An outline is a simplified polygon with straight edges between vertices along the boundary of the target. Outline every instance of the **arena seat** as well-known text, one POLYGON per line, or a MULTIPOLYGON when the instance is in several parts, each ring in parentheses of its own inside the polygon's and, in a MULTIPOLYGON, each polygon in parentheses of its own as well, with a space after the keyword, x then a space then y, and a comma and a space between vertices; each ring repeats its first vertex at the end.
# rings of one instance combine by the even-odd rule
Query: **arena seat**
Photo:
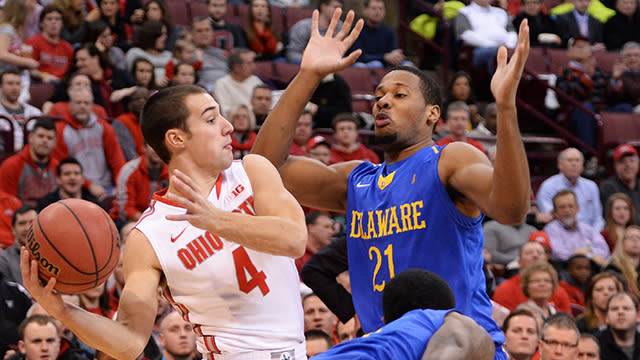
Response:
POLYGON ((286 24, 285 31, 289 32, 292 26, 300 20, 307 18, 311 18, 314 9, 303 8, 288 7, 284 9, 285 23, 286 24))
POLYGON ((0 115, 0 162, 10 156, 14 153, 14 132, 13 123, 7 116, 0 115))
MULTIPOLYGON (((207 2, 199 0, 192 0, 190 4, 191 12, 193 18, 200 17, 208 17, 208 6, 207 2)), ((231 12, 231 17, 233 17, 233 8, 232 4, 230 8, 228 5, 228 12, 231 12)))
POLYGON ((29 104, 38 108, 41 109, 44 103, 52 97, 55 91, 55 87, 53 84, 32 82, 29 89, 31 96, 29 104))
POLYGON ((549 71, 552 73, 558 73, 561 68, 569 63, 568 51, 564 49, 554 49, 550 48, 546 50, 549 58, 549 71))
POLYGON ((191 23, 191 19, 189 15, 188 5, 183 1, 172 0, 167 2, 167 5, 171 14, 172 21, 174 25, 178 25, 186 27, 190 27, 191 23))
POLYGON ((256 61, 255 64, 256 66, 253 74, 263 79, 275 79, 276 77, 274 67, 272 61, 256 61))
POLYGON ((603 69, 609 73, 611 73, 615 64, 621 62, 621 58, 619 53, 615 52, 602 51, 594 52, 596 60, 596 65, 603 69))
POLYGON ((275 71, 277 79, 281 81, 286 84, 290 82, 299 70, 299 65, 295 64, 292 64, 284 62, 274 62, 275 71))
POLYGON ((286 26, 285 22, 284 11, 282 7, 271 5, 270 7, 271 11, 272 21, 272 27, 273 31, 280 35, 285 31, 286 26))

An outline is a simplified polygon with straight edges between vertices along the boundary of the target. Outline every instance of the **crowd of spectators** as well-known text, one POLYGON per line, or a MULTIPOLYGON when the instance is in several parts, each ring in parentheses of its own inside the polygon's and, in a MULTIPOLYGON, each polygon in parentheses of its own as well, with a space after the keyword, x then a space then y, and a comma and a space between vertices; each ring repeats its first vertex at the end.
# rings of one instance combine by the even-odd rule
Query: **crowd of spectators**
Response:
MULTIPOLYGON (((59 322, 47 316, 20 286, 19 247, 24 244, 37 213, 53 202, 67 198, 83 198, 107 209, 122 232, 121 242, 124 249, 127 233, 148 206, 152 194, 168 185, 168 168, 143 140, 138 117, 146 99, 158 88, 197 83, 214 95, 225 117, 233 124, 232 143, 236 160, 249 153, 261 125, 277 100, 276 83, 256 75, 256 61, 299 63, 310 36, 311 19, 302 19, 285 32, 272 24, 272 6, 310 7, 306 0, 208 0, 207 13, 195 16, 189 27, 175 25, 165 0, 99 0, 5 0, 0 19, 0 146, 0 355, 7 359, 33 359, 41 354, 60 359, 92 359, 98 355, 59 322), (39 83, 55 85, 54 93, 40 108, 29 104, 29 85, 39 83), (237 3, 248 4, 247 17, 239 24, 229 21, 228 10, 237 3)), ((494 301, 494 317, 506 335, 505 351, 514 359, 550 358, 560 352, 565 359, 576 359, 577 354, 592 354, 603 359, 640 359, 640 338, 637 320, 640 291, 640 185, 638 181, 640 158, 633 144, 622 144, 613 151, 614 172, 609 178, 592 180, 584 177, 586 151, 570 147, 557 154, 558 173, 546 179, 532 195, 532 209, 525 223, 507 226, 485 218, 485 268, 487 291, 494 301)), ((521 22, 528 18, 532 46, 567 48, 568 63, 557 71, 557 87, 580 104, 570 115, 570 128, 588 145, 596 147, 596 125, 589 113, 603 111, 640 112, 640 13, 637 0, 618 0, 611 4, 593 0, 573 0, 550 10, 539 0, 509 0, 494 4, 486 0, 473 0, 459 10, 454 22, 457 44, 472 47, 473 68, 492 73, 498 46, 514 47, 521 22), (595 55, 598 51, 619 51, 621 60, 608 72, 597 66, 595 55)), ((353 160, 383 161, 380 151, 366 136, 361 117, 353 113, 351 84, 339 74, 330 74, 322 82, 298 120, 291 155, 310 157, 327 164, 353 160)), ((497 119, 496 104, 476 101, 473 78, 461 70, 445 85, 445 104, 433 138, 439 146, 460 140, 478 148, 490 158, 495 152, 497 119)), ((375 69, 404 65, 414 66, 399 47, 395 31, 384 23, 388 3, 381 0, 363 0, 364 30, 352 48, 364 51, 355 67, 375 69)), ((362 335, 357 320, 340 321, 340 308, 329 308, 301 282, 308 356, 319 353, 336 344, 362 335)), ((142 357, 152 360, 198 358, 192 326, 171 310, 159 291, 159 307, 154 330, 142 357)), ((298 270, 325 246, 344 240, 344 215, 306 209, 309 240, 305 255, 295 262, 298 270)), ((121 263, 107 283, 81 294, 67 296, 66 300, 97 314, 113 318, 123 283, 121 263)), ((335 8, 345 6, 343 0, 319 0, 319 31, 325 32, 335 8)), ((348 272, 336 279, 349 292, 348 272)))

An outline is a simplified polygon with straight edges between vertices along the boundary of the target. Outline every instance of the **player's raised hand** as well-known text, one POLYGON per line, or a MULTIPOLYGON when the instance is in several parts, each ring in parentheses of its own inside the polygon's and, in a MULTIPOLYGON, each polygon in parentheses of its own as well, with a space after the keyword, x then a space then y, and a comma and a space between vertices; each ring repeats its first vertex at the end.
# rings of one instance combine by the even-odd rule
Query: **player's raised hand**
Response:
POLYGON ((20 263, 23 280, 23 285, 29 292, 34 300, 42 305, 43 308, 52 316, 58 318, 61 313, 64 309, 64 301, 61 296, 53 291, 56 281, 56 277, 51 277, 44 287, 39 277, 38 263, 35 259, 31 259, 30 252, 23 246, 20 253, 20 263))
POLYGON ((491 90, 498 106, 504 105, 511 106, 515 106, 515 99, 518 86, 529 52, 530 44, 528 23, 526 19, 520 25, 518 37, 518 42, 514 54, 507 63, 507 51, 505 47, 501 46, 498 51, 497 58, 497 69, 491 80, 491 90))
POLYGON ((352 26, 355 15, 353 11, 349 11, 341 29, 337 34, 335 33, 339 23, 342 10, 338 7, 334 12, 330 23, 324 36, 320 34, 318 22, 319 14, 318 10, 314 10, 312 17, 312 30, 311 37, 303 53, 301 64, 301 71, 310 71, 315 73, 322 77, 341 70, 355 63, 355 62, 363 51, 359 49, 345 57, 344 54, 353 44, 359 35, 365 22, 362 19, 358 20, 352 30, 352 26))
POLYGON ((208 201, 207 196, 193 180, 189 176, 178 170, 175 170, 171 178, 171 183, 180 195, 173 193, 168 193, 167 198, 172 201, 185 208, 187 212, 183 214, 166 215, 166 219, 174 221, 187 221, 192 225, 201 229, 210 230, 214 224, 216 219, 223 211, 216 208, 208 201))

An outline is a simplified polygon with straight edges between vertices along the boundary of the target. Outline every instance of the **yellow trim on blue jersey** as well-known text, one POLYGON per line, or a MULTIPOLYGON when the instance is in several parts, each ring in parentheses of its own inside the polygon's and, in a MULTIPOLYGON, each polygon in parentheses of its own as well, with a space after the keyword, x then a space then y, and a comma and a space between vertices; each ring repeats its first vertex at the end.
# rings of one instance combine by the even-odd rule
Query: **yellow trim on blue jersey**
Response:
POLYGON ((384 190, 393 180, 395 173, 395 171, 385 176, 380 175, 378 181, 378 187, 382 190, 384 190))

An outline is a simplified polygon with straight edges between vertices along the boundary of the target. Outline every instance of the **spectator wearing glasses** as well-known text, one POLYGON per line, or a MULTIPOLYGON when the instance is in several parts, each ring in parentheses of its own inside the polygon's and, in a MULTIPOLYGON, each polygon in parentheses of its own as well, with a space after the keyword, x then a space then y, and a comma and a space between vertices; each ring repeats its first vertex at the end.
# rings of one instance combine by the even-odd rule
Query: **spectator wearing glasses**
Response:
POLYGON ((547 318, 542 328, 542 334, 539 345, 540 353, 540 360, 576 360, 578 354, 579 332, 574 320, 572 316, 566 313, 558 313, 547 318))

